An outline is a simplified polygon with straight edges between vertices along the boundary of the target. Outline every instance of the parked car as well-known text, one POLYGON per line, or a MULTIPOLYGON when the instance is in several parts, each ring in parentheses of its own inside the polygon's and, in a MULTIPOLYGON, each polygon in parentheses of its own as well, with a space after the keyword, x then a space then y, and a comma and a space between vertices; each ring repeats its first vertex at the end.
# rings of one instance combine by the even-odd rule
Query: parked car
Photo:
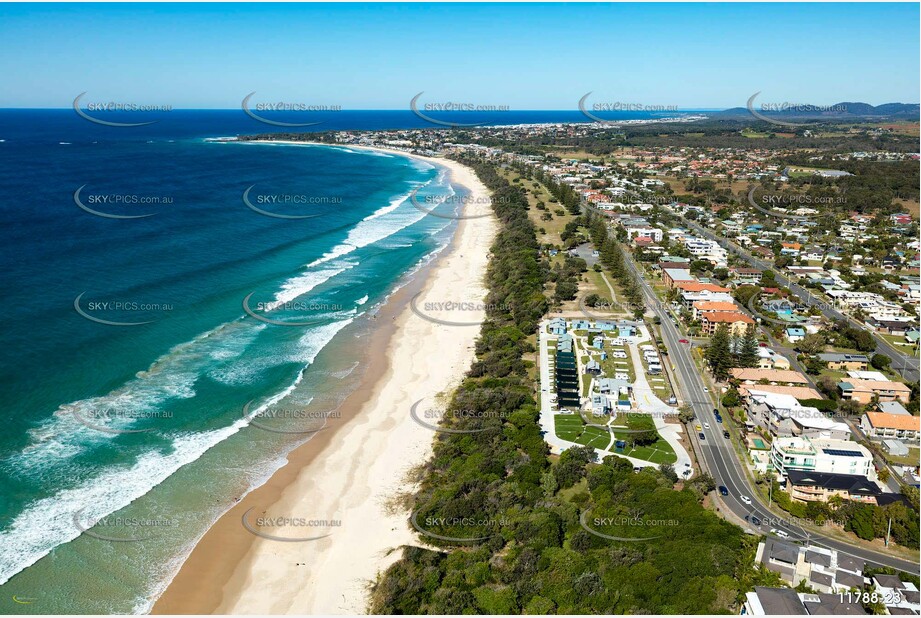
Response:
POLYGON ((725 486, 720 485, 722 486, 719 486, 719 490, 720 494, 724 496, 728 496, 729 495, 728 488, 725 486))
POLYGON ((770 533, 784 539, 788 539, 789 538, 789 534, 785 531, 772 528, 770 531, 770 533))
POLYGON ((719 416, 719 410, 716 408, 713 409, 713 413, 715 416, 719 416))
POLYGON ((751 505, 753 503, 752 502, 751 498, 746 495, 743 494, 739 496, 739 497, 742 502, 747 505, 751 505))
POLYGON ((696 430, 698 431, 702 431, 702 427, 700 423, 696 424, 696 430))
POLYGON ((704 422, 706 423, 704 423, 704 428, 706 429, 710 429, 710 427, 709 423, 704 422))
POLYGON ((690 343, 689 342, 689 340, 685 339, 681 339, 680 338, 679 343, 686 344, 690 343))
POLYGON ((703 433, 699 433, 699 438, 702 442, 703 441, 706 439, 704 434, 703 433))
POLYGON ((723 434, 724 438, 729 439, 730 439, 730 434, 728 431, 724 431, 723 434))
POLYGON ((716 419, 718 423, 722 424, 723 422, 723 418, 721 416, 717 416, 716 419))
POLYGON ((703 392, 708 393, 709 393, 709 391, 708 387, 703 387, 703 392))
POLYGON ((751 523, 759 527, 761 523, 762 523, 760 518, 756 515, 758 514, 752 514, 750 518, 751 523))

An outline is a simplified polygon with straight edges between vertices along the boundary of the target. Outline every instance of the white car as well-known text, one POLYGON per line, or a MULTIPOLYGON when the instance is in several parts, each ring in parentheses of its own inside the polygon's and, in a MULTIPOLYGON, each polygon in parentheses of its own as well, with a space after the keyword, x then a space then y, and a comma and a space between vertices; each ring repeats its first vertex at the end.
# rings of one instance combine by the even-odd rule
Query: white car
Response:
POLYGON ((753 503, 752 502, 751 498, 745 495, 740 495, 740 499, 743 503, 747 505, 751 505, 753 503))
POLYGON ((781 538, 785 539, 789 538, 789 534, 786 532, 782 530, 774 529, 770 529, 770 533, 775 535, 781 538))
POLYGON ((708 387, 704 387, 703 390, 703 392, 708 393, 709 391, 708 387))
POLYGON ((710 429, 710 427, 709 423, 705 422, 704 424, 704 428, 706 429, 710 429))

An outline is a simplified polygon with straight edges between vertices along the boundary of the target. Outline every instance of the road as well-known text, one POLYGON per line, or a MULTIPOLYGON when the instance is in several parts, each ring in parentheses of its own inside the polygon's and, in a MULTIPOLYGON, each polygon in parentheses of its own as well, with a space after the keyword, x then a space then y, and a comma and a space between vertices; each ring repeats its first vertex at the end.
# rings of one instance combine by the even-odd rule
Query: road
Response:
POLYGON ((709 428, 703 427, 704 440, 700 440, 696 431, 688 430, 692 440, 697 440, 706 467, 719 485, 728 487, 729 496, 720 496, 723 506, 742 520, 754 513, 761 519, 771 518, 771 523, 750 527, 761 534, 769 534, 769 529, 774 528, 788 532, 790 539, 830 548, 878 565, 889 566, 911 573, 918 572, 918 565, 910 561, 853 546, 840 540, 809 532, 794 524, 772 513, 761 501, 744 471, 729 440, 723 438, 724 425, 717 423, 712 412, 713 404, 707 393, 701 376, 691 357, 690 346, 678 342, 682 337, 663 304, 659 302, 650 285, 640 274, 633 260, 625 254, 625 261, 640 283, 648 306, 661 320, 661 333, 669 351, 669 361, 675 368, 680 383, 675 385, 683 397, 684 402, 690 405, 702 426, 704 422, 709 423, 709 428), (752 504, 747 506, 739 497, 743 494, 751 498, 752 504))
MULTIPOLYGON (((845 321, 855 327, 867 330, 865 326, 853 318, 839 311, 830 305, 827 301, 817 297, 808 290, 793 282, 786 276, 781 273, 777 273, 772 265, 753 256, 734 243, 725 238, 721 237, 693 222, 682 218, 685 223, 696 232, 718 243, 725 249, 732 252, 741 257, 752 266, 764 270, 770 269, 775 272, 775 279, 788 288, 807 306, 816 306, 825 317, 845 321)), ((870 330, 877 344, 876 353, 883 354, 892 359, 892 368, 911 383, 919 380, 919 358, 912 356, 906 355, 870 330)), ((672 211, 677 216, 681 216, 672 211)))

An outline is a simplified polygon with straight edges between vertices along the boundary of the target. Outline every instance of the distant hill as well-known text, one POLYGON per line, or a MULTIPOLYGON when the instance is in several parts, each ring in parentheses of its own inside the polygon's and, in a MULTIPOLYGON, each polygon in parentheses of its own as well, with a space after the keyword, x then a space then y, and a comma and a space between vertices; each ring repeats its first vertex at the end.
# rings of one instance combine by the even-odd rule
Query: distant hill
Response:
MULTIPOLYGON (((876 106, 860 102, 844 102, 829 106, 803 105, 796 109, 792 109, 773 111, 766 111, 761 108, 763 101, 760 96, 752 105, 754 111, 769 118, 792 120, 796 119, 805 120, 836 120, 867 119, 918 120, 921 115, 921 105, 908 103, 889 103, 876 106)), ((747 107, 737 107, 718 112, 712 113, 713 117, 742 117, 753 118, 751 113, 747 107)))

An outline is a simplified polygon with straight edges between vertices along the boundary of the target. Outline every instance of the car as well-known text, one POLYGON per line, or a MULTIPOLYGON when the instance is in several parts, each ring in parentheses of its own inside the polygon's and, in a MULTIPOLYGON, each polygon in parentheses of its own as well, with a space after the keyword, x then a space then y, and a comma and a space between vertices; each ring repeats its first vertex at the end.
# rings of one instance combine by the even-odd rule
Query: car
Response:
POLYGON ((719 490, 720 494, 724 496, 728 496, 729 495, 728 488, 725 486, 719 486, 719 490))
POLYGON ((759 345, 759 347, 768 347, 768 344, 765 342, 760 342, 759 345))
POLYGON ((705 441, 705 434, 701 433, 699 433, 699 438, 701 441, 705 441))
POLYGON ((741 501, 742 502, 747 505, 751 505, 753 503, 752 502, 751 498, 746 495, 742 494, 739 497, 741 501))
POLYGON ((723 434, 724 438, 728 439, 730 438, 730 434, 728 431, 724 431, 723 434))
POLYGON ((716 408, 713 409, 713 413, 715 416, 719 416, 719 410, 716 408))
POLYGON ((685 339, 681 339, 680 338, 679 343, 686 344, 690 343, 689 342, 689 340, 685 339))
POLYGON ((704 423, 704 428, 706 429, 710 429, 710 427, 709 423, 704 422, 706 423, 704 423))
POLYGON ((770 533, 775 535, 781 538, 785 539, 789 538, 789 534, 783 530, 779 530, 775 528, 770 529, 770 533))
POLYGON ((696 424, 696 430, 698 431, 702 431, 702 427, 700 423, 696 424))
POLYGON ((749 521, 758 527, 761 523, 761 519, 756 515, 758 514, 754 514, 750 517, 749 521))
POLYGON ((717 416, 716 419, 718 423, 722 424, 723 422, 723 418, 721 416, 717 416))
POLYGON ((707 387, 703 387, 703 392, 708 393, 709 393, 709 388, 707 387))

